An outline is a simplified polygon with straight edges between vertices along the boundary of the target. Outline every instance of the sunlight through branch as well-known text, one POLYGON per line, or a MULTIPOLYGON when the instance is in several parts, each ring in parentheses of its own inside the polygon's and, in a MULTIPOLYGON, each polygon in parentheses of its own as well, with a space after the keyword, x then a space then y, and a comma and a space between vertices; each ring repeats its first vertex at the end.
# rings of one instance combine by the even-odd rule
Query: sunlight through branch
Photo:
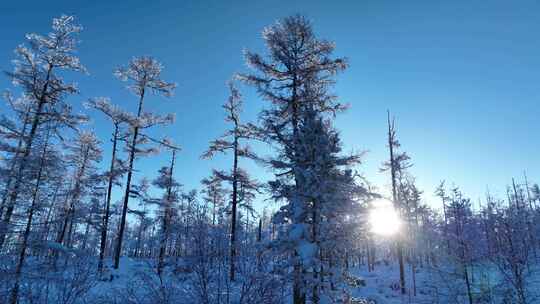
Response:
POLYGON ((397 212, 394 208, 391 202, 387 200, 380 199, 372 203, 372 208, 369 216, 369 220, 371 227, 371 231, 376 234, 384 236, 391 236, 396 234, 401 226, 401 220, 397 212))

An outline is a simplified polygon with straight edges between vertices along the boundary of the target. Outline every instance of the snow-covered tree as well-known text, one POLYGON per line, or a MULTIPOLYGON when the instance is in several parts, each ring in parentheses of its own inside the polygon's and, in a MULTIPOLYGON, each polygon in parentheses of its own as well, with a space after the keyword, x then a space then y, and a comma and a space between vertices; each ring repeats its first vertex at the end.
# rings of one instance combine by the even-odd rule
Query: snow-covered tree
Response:
POLYGON ((359 162, 359 155, 341 156, 341 146, 338 133, 314 111, 308 111, 299 126, 297 144, 294 155, 291 150, 288 156, 283 155, 282 159, 290 159, 290 164, 282 162, 281 167, 289 167, 296 172, 297 182, 296 186, 288 181, 281 179, 271 182, 272 191, 275 199, 286 199, 287 203, 281 207, 275 218, 276 223, 286 224, 286 228, 275 242, 276 248, 290 252, 297 252, 292 265, 301 265, 303 278, 302 288, 310 295, 306 298, 315 303, 339 299, 345 291, 342 289, 344 270, 341 263, 345 254, 343 246, 350 232, 348 217, 357 215, 361 211, 362 203, 367 197, 367 190, 355 180, 353 172, 350 168, 359 162))
POLYGON ((154 200, 157 204, 159 208, 159 217, 161 224, 159 246, 159 253, 157 267, 157 272, 161 281, 167 245, 171 232, 172 220, 176 210, 179 199, 179 189, 180 185, 173 177, 174 172, 177 148, 173 148, 172 151, 171 164, 167 167, 162 167, 159 171, 159 175, 153 182, 154 185, 165 192, 160 200, 154 200))
POLYGON ((31 202, 27 212, 27 217, 25 227, 22 235, 22 239, 19 251, 18 252, 18 259, 15 271, 15 276, 14 285, 11 291, 9 301, 12 304, 16 304, 18 300, 22 272, 24 265, 29 244, 31 231, 35 213, 39 210, 37 210, 40 198, 39 196, 43 180, 46 177, 47 173, 46 163, 49 158, 48 153, 51 136, 50 135, 50 127, 44 137, 42 145, 43 147, 39 159, 39 163, 36 174, 35 185, 33 188, 31 195, 31 202))
MULTIPOLYGON (((409 160, 409 156, 404 152, 398 152, 400 144, 396 136, 395 119, 390 119, 390 113, 388 110, 388 145, 390 157, 388 161, 383 164, 382 171, 390 171, 392 188, 392 200, 394 207, 400 214, 403 218, 404 212, 404 203, 400 195, 398 180, 400 176, 404 174, 404 170, 410 167, 409 160)), ((403 239, 405 235, 401 232, 396 241, 397 253, 399 265, 400 279, 400 289, 402 294, 406 293, 405 273, 403 239)))
POLYGON ((470 199, 465 197, 458 187, 454 187, 449 194, 449 203, 447 207, 448 232, 450 239, 450 256, 454 257, 459 269, 458 271, 461 275, 465 283, 467 300, 470 304, 474 303, 471 278, 471 269, 473 260, 472 255, 472 245, 474 241, 470 234, 474 232, 472 228, 472 212, 470 199))
POLYGON ((6 160, 9 160, 9 165, 2 168, 2 181, 4 185, 4 190, 2 196, 2 201, 0 207, 0 220, 1 218, 9 196, 12 184, 15 179, 14 173, 20 158, 25 140, 25 136, 29 127, 31 115, 32 101, 24 96, 15 99, 9 92, 5 92, 4 97, 11 111, 15 114, 15 119, 3 114, 0 119, 0 133, 2 136, 2 140, 0 149, 5 155, 6 160))
POLYGON ((204 196, 203 199, 211 205, 212 219, 212 225, 215 226, 216 224, 216 217, 221 211, 225 204, 226 191, 222 184, 223 180, 214 172, 208 177, 203 179, 201 182, 204 188, 203 188, 202 192, 204 196))
POLYGON ((117 69, 115 74, 120 80, 129 82, 128 88, 138 97, 138 109, 134 119, 130 120, 130 132, 131 138, 128 143, 127 150, 129 155, 128 160, 127 177, 123 202, 121 219, 119 232, 118 232, 116 249, 114 255, 114 269, 118 268, 121 254, 129 200, 135 157, 150 151, 146 151, 140 147, 146 142, 147 138, 140 135, 141 131, 150 127, 171 122, 173 118, 171 114, 164 117, 142 111, 146 95, 152 93, 168 97, 171 96, 176 85, 165 81, 161 79, 162 65, 152 57, 139 57, 133 59, 129 62, 128 66, 117 69))
POLYGON ((335 266, 332 254, 322 241, 344 226, 336 217, 351 210, 353 204, 351 194, 358 189, 353 180, 351 172, 342 168, 352 165, 358 160, 356 156, 344 157, 339 155, 339 142, 330 122, 323 118, 346 108, 328 91, 334 82, 333 76, 347 66, 343 58, 332 58, 334 44, 316 37, 308 20, 301 16, 297 15, 280 20, 262 32, 269 54, 267 58, 250 52, 246 53, 247 64, 257 73, 239 75, 240 79, 256 87, 260 95, 271 103, 270 107, 261 112, 260 137, 275 146, 277 157, 271 157, 265 161, 276 172, 276 179, 270 183, 275 199, 284 199, 285 203, 275 221, 286 225, 286 230, 275 243, 276 248, 289 250, 290 256, 287 265, 292 266, 293 298, 294 303, 305 303, 308 292, 311 300, 318 302, 322 296, 329 297, 330 293, 322 295, 321 292, 326 270, 335 266), (330 196, 340 197, 333 203, 330 196), (330 188, 327 194, 323 192, 326 187, 330 188))
POLYGON ((75 126, 83 117, 71 114, 71 107, 66 101, 67 97, 78 92, 77 86, 62 79, 62 72, 85 72, 85 69, 75 55, 76 47, 78 43, 77 36, 82 28, 74 22, 74 16, 63 16, 53 19, 52 32, 45 36, 34 34, 27 34, 27 45, 21 45, 14 50, 17 58, 14 62, 14 68, 12 72, 7 72, 13 84, 21 88, 25 96, 31 103, 30 108, 32 113, 28 123, 30 127, 25 135, 16 167, 13 173, 13 182, 9 184, 8 196, 2 220, 0 224, 0 249, 4 242, 8 226, 19 195, 23 177, 37 132, 42 124, 48 122, 56 122, 56 130, 60 130, 64 126, 75 126))
MULTIPOLYGON (((217 153, 223 153, 232 152, 233 156, 232 168, 229 173, 222 171, 215 171, 214 175, 221 180, 230 182, 232 187, 231 196, 231 222, 230 245, 230 279, 234 281, 235 277, 235 261, 237 253, 237 211, 239 200, 239 186, 242 184, 244 191, 255 188, 257 184, 250 179, 245 171, 240 175, 239 158, 256 158, 249 145, 241 142, 254 137, 253 128, 250 124, 243 124, 240 120, 240 115, 242 108, 242 103, 241 94, 231 81, 229 84, 230 95, 227 101, 223 106, 226 111, 226 121, 232 124, 232 128, 219 138, 211 142, 208 150, 203 154, 203 158, 211 158, 217 153)), ((243 196, 246 197, 246 191, 243 196)))
POLYGON ((495 242, 499 244, 496 249, 489 257, 504 279, 505 283, 509 284, 510 296, 510 300, 516 303, 523 304, 531 303, 534 297, 531 293, 531 276, 533 272, 531 268, 531 261, 537 260, 532 258, 535 244, 531 237, 530 229, 531 225, 527 220, 526 200, 520 188, 513 179, 508 194, 508 206, 504 208, 500 208, 491 214, 493 218, 492 227, 496 233, 493 237, 495 242))
POLYGON ((101 227, 100 256, 99 254, 98 270, 101 272, 103 268, 103 262, 105 255, 110 214, 110 207, 113 185, 119 183, 118 179, 125 173, 125 166, 121 160, 117 157, 118 144, 119 140, 123 140, 122 136, 123 126, 133 119, 130 114, 122 110, 117 106, 111 104, 110 100, 106 98, 97 98, 89 100, 86 107, 95 108, 107 116, 113 124, 112 143, 112 152, 110 166, 108 172, 106 172, 107 178, 107 189, 105 202, 105 206, 102 218, 101 227))
POLYGON ((76 211, 83 195, 88 189, 88 183, 91 182, 97 170, 96 163, 100 161, 102 152, 99 146, 100 142, 97 138, 94 133, 83 131, 76 137, 74 141, 66 144, 66 148, 70 152, 66 157, 66 163, 72 167, 71 185, 69 196, 64 207, 64 212, 61 227, 56 240, 59 245, 65 243, 69 248, 71 241, 74 224, 76 224, 76 211))

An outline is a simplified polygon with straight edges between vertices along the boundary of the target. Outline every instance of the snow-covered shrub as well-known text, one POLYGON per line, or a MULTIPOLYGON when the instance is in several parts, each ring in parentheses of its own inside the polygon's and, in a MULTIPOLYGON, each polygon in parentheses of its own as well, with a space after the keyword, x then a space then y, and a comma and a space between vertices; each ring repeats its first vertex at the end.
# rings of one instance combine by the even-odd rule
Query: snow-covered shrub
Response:
MULTIPOLYGON (((96 283, 95 265, 85 258, 77 257, 72 257, 64 268, 56 271, 46 263, 41 260, 33 259, 29 259, 29 263, 25 272, 22 278, 23 284, 20 285, 19 300, 20 304, 30 304, 34 303, 45 304, 67 304, 88 303, 88 293, 96 283)), ((5 289, 3 287, 0 297, 5 299, 4 294, 5 289)), ((9 280, 10 276, 3 277, 9 280)), ((6 284, 12 289, 11 284, 6 284)))

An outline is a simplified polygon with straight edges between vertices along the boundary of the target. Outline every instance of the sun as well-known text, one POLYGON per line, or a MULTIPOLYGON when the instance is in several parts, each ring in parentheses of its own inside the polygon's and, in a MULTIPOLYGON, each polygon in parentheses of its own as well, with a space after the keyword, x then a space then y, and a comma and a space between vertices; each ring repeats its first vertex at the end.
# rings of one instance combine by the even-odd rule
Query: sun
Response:
POLYGON ((399 216, 397 212, 390 201, 384 200, 377 200, 372 203, 373 207, 369 214, 369 222, 371 227, 371 231, 376 234, 384 236, 391 236, 396 234, 401 226, 401 221, 399 216))

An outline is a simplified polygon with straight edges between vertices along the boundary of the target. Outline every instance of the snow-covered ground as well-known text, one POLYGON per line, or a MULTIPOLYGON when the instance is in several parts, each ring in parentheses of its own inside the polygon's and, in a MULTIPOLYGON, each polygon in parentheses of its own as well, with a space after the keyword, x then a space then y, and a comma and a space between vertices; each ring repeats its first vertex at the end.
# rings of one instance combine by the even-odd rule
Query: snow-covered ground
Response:
MULTIPOLYGON (((437 303, 443 304, 447 303, 452 304, 469 303, 466 290, 466 286, 460 274, 455 272, 455 269, 447 265, 434 268, 418 268, 416 272, 416 297, 413 293, 413 279, 410 267, 406 272, 407 293, 402 295, 399 288, 399 270, 396 263, 386 264, 381 263, 370 273, 365 266, 351 270, 353 275, 363 280, 365 285, 357 288, 351 288, 351 294, 356 298, 370 300, 378 304, 391 304, 414 303, 420 304, 437 303)), ((508 300, 513 287, 503 279, 504 278, 496 268, 486 263, 474 266, 471 278, 473 303, 503 303, 514 304, 513 300, 508 300)), ((526 278, 527 292, 529 303, 540 303, 540 272, 537 266, 531 268, 531 275, 526 278)))
MULTIPOLYGON (((87 304, 108 303, 136 304, 183 303, 189 304, 204 303, 253 303, 249 297, 256 298, 263 294, 263 303, 292 303, 288 290, 289 283, 271 279, 272 275, 264 273, 259 277, 245 277, 240 275, 235 283, 229 284, 226 279, 228 271, 224 271, 225 278, 217 283, 219 269, 207 269, 206 275, 199 270, 188 267, 182 267, 183 260, 170 260, 161 281, 155 272, 155 259, 136 259, 123 257, 119 269, 114 271, 109 268, 101 278, 95 276, 96 262, 94 258, 72 262, 65 268, 64 261, 60 259, 58 263, 58 271, 41 267, 43 261, 29 260, 31 266, 26 274, 22 288, 22 303, 61 303, 70 304, 83 303, 87 304)), ((440 265, 436 268, 418 267, 416 274, 416 295, 413 294, 413 279, 411 269, 407 263, 406 278, 407 294, 401 295, 399 287, 399 270, 395 261, 389 262, 379 261, 375 266, 375 270, 370 272, 365 265, 351 268, 350 273, 357 285, 350 284, 349 289, 354 303, 397 304, 411 303, 416 304, 469 304, 465 284, 459 272, 448 264, 440 265)), ((512 288, 496 268, 486 263, 474 265, 471 277, 473 300, 474 304, 515 304, 509 297, 512 288)), ((539 303, 540 277, 538 267, 532 267, 526 282, 528 298, 528 304, 539 303)), ((10 280, 2 280, 3 285, 10 280)))

